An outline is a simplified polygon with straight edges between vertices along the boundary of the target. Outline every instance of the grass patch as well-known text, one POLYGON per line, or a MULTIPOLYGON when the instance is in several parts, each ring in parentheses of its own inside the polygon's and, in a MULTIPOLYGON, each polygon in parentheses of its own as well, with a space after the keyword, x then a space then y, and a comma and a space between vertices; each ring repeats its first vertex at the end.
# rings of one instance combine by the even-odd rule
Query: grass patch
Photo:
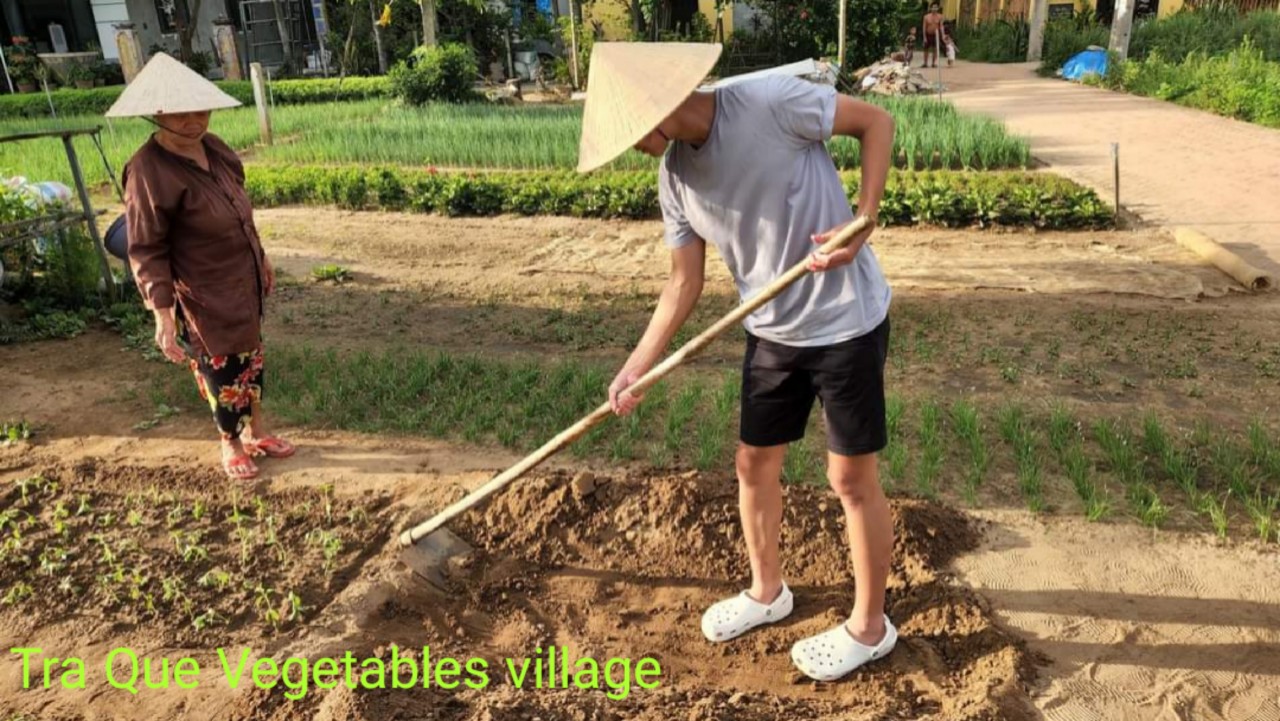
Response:
POLYGON ((1034 513, 1039 513, 1045 510, 1040 452, 1038 446, 1038 436, 1026 416, 1024 409, 1016 405, 1009 405, 1001 410, 999 416, 1000 433, 1005 442, 1012 448, 1016 466, 1016 475, 1019 488, 1028 507, 1034 513))
POLYGON ((935 499, 938 493, 937 480, 943 462, 943 449, 941 439, 941 412, 937 404, 929 401, 921 405, 920 414, 921 420, 918 437, 921 450, 920 462, 916 470, 916 487, 919 493, 926 498, 935 499))
POLYGON ((905 401, 900 396, 890 395, 886 399, 886 422, 888 441, 882 456, 887 467, 887 487, 891 489, 897 485, 906 482, 910 457, 903 429, 903 419, 906 409, 905 401))
MULTIPOLYGON (((209 129, 238 151, 253 149, 252 159, 283 164, 349 164, 481 169, 572 170, 577 162, 582 110, 577 106, 500 106, 485 104, 430 104, 416 108, 391 105, 386 99, 301 105, 278 105, 271 111, 275 145, 253 148, 260 138, 253 106, 219 111, 213 117, 209 129)), ((928 98, 897 98, 878 101, 896 117, 895 158, 900 168, 1009 169, 1029 167, 1030 153, 1026 140, 1011 137, 1000 123, 982 117, 961 114, 951 104, 928 98)), ((58 120, 42 117, 0 120, 0 135, 67 127, 105 126, 102 135, 104 150, 116 173, 155 129, 142 119, 104 119, 97 110, 87 114, 62 113, 58 120)), ((0 167, 14 175, 72 183, 60 140, 55 138, 0 146, 0 167)), ((95 185, 109 182, 90 138, 75 140, 88 182, 95 185)), ((857 169, 860 162, 857 142, 836 138, 830 149, 840 169, 857 169)), ((630 150, 610 165, 613 170, 655 170, 657 160, 630 150)))
POLYGON ((1144 460, 1130 435, 1113 419, 1100 419, 1094 426, 1095 439, 1103 451, 1112 472, 1124 486, 1127 499, 1134 514, 1146 525, 1157 528, 1165 521, 1169 510, 1147 478, 1144 460))
POLYGON ((959 442, 967 451, 969 462, 964 477, 963 493, 967 502, 972 506, 977 506, 977 494, 989 468, 991 460, 976 408, 970 402, 961 400, 952 405, 950 414, 952 427, 959 442))

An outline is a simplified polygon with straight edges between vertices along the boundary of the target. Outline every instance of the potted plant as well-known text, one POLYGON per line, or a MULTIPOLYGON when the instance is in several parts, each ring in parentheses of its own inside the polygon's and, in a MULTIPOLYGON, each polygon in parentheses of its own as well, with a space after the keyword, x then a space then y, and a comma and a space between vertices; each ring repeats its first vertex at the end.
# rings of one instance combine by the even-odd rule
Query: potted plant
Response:
POLYGON ((41 63, 27 37, 18 36, 13 38, 14 44, 7 51, 11 76, 18 88, 19 92, 27 93, 36 91, 38 81, 37 70, 41 63))
POLYGON ((65 72, 65 79, 69 82, 73 83, 79 89, 91 89, 94 85, 94 72, 90 66, 86 63, 76 61, 69 64, 65 72))

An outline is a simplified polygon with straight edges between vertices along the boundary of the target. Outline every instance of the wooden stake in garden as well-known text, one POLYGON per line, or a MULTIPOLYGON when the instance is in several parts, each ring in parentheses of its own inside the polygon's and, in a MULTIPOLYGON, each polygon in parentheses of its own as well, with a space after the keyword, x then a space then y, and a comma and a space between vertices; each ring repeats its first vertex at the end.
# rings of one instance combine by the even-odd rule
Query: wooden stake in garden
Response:
POLYGON ((269 109, 265 90, 263 69, 260 63, 251 63, 250 69, 251 79, 258 116, 261 140, 266 145, 272 145, 272 134, 269 115, 269 109))
POLYGON ((1113 161, 1114 185, 1114 191, 1115 195, 1114 202, 1114 218, 1118 222, 1120 211, 1120 174, 1119 151, 1119 143, 1112 142, 1111 148, 1113 161))

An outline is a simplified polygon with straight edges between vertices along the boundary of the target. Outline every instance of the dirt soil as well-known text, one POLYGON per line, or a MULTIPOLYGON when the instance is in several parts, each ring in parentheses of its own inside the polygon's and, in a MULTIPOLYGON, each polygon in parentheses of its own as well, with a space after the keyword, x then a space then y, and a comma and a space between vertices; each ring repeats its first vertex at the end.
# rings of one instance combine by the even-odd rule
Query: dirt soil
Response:
MULTIPOLYGON (((910 500, 895 505, 895 548, 889 610, 902 632, 900 647, 886 663, 831 686, 808 683, 791 669, 786 651, 794 640, 841 621, 849 602, 849 573, 838 506, 812 489, 789 489, 786 570, 799 599, 793 619, 723 647, 706 644, 697 629, 701 608, 735 589, 744 572, 732 480, 691 474, 669 477, 541 474, 495 498, 482 512, 464 518, 454 529, 477 549, 453 569, 443 593, 400 567, 391 527, 422 511, 386 507, 384 496, 335 497, 299 489, 228 500, 217 482, 189 469, 119 466, 99 462, 22 468, 51 482, 24 495, 10 482, 6 506, 31 514, 24 547, 28 563, 8 557, 1 568, 5 588, 29 582, 36 594, 0 610, 0 640, 77 653, 96 666, 112 646, 127 645, 153 657, 189 655, 216 669, 213 647, 248 648, 274 657, 385 656, 388 647, 429 648, 434 658, 487 658, 494 680, 483 690, 426 689, 316 692, 296 704, 284 698, 284 689, 231 693, 213 682, 192 691, 144 689, 136 698, 90 685, 87 699, 59 688, 3 695, 9 710, 45 718, 183 718, 482 719, 504 718, 595 719, 619 718, 764 719, 784 714, 817 719, 902 717, 952 719, 1034 718, 1026 691, 1034 672, 1031 659, 1014 636, 993 626, 986 604, 940 571, 953 557, 973 547, 977 537, 961 513, 910 500), (515 689, 499 671, 505 658, 523 659, 552 644, 570 657, 654 659, 661 670, 659 688, 621 694, 615 689, 515 689), (65 543, 54 529, 59 504, 86 498, 92 510, 71 513, 68 540, 88 536, 121 552, 126 586, 155 594, 156 613, 126 592, 105 601, 112 564, 90 547, 68 542, 69 567, 48 575, 35 563, 65 543), (308 530, 328 528, 328 513, 347 542, 330 580, 293 574, 292 558, 308 553, 308 530), (233 578, 224 589, 186 586, 194 609, 218 608, 221 619, 197 630, 178 601, 161 600, 160 578, 206 577, 220 568, 233 578), (295 620, 285 605, 277 626, 259 619, 264 611, 241 581, 298 591, 304 608, 295 620), (203 554, 191 559, 172 549, 168 534, 202 532, 203 554), (177 519, 145 495, 158 490, 188 502, 177 519), (239 504, 251 533, 247 557, 229 518, 239 504), (280 559, 259 529, 270 525, 280 513, 280 559), (200 521, 189 516, 195 501, 207 502, 200 521), (148 551, 130 556, 123 538, 148 551), (123 522, 132 507, 142 520, 123 522), (112 510, 119 523, 102 520, 112 510)), ((446 482, 426 493, 441 504, 458 490, 446 482)), ((8 689, 20 683, 17 665, 7 664, 2 675, 8 689)))
MULTIPOLYGON (((400 563, 394 535, 517 461, 511 450, 410 437, 363 435, 314 427, 285 429, 300 451, 287 461, 266 461, 263 479, 235 494, 218 474, 208 415, 194 410, 157 416, 159 370, 100 328, 70 340, 0 347, 6 383, 0 419, 27 418, 38 428, 34 442, 0 448, 0 512, 17 508, 26 547, 0 563, 0 596, 24 582, 31 592, 0 606, 0 644, 32 644, 97 663, 118 644, 168 658, 191 655, 216 671, 218 645, 276 657, 387 654, 391 643, 458 657, 523 658, 550 644, 595 658, 651 656, 661 663, 663 686, 614 701, 602 691, 512 689, 326 692, 292 704, 281 692, 230 692, 217 673, 196 691, 156 691, 134 696, 104 688, 18 691, 17 665, 0 663, 0 720, 21 712, 27 719, 647 719, 882 718, 1091 720, 1196 718, 1280 721, 1275 549, 1193 533, 1153 532, 1120 518, 1103 524, 1026 514, 1012 478, 992 480, 977 516, 925 502, 895 499, 896 546, 889 608, 904 637, 894 656, 833 686, 797 682, 786 653, 792 641, 838 622, 851 591, 837 504, 826 490, 789 487, 784 559, 800 603, 793 619, 720 648, 707 645, 696 628, 702 608, 746 582, 730 469, 709 475, 642 472, 564 456, 453 527, 478 546, 470 563, 454 568, 447 595, 413 578, 400 563), (215 568, 232 576, 221 592, 215 568), (14 481, 34 478, 26 497, 14 481), (103 540, 119 560, 104 559, 103 540)), ((1175 249, 1162 232, 1018 235, 948 231, 889 231, 875 237, 895 290, 895 342, 888 382, 894 389, 997 403, 1012 397, 1066 399, 1083 418, 1129 406, 1240 428, 1248 417, 1273 418, 1280 366, 1279 294, 1257 296, 1228 291, 1231 282, 1175 249), (977 269, 998 267, 1001 286, 973 289, 977 269)), ((540 219, 448 220, 421 216, 282 209, 259 213, 267 246, 284 274, 267 323, 272 342, 344 349, 408 345, 490 355, 553 354, 611 363, 620 362, 646 323, 665 265, 657 224, 540 219), (313 266, 335 261, 355 271, 351 283, 311 282, 313 266)), ((707 298, 689 323, 700 329, 735 302, 731 286, 713 257, 707 298)), ((689 371, 738 361, 737 340, 718 341, 689 371)))

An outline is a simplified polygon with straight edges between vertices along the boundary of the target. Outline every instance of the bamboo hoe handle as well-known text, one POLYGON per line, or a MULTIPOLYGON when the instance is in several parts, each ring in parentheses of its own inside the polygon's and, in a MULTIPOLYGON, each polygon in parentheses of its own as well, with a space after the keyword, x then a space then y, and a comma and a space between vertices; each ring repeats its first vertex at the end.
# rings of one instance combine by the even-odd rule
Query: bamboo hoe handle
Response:
MULTIPOLYGON (((402 533, 399 538, 401 546, 409 546, 419 541, 541 463, 572 442, 612 414, 608 401, 557 435, 513 466, 428 520, 402 533)), ((713 340, 731 326, 739 323, 757 309, 778 295, 809 271, 807 256, 758 294, 737 307, 647 372, 627 389, 632 393, 641 393, 655 384, 688 359, 703 349, 713 340)), ((871 225, 871 221, 864 216, 860 216, 821 246, 817 251, 829 254, 848 245, 856 235, 871 225)))

